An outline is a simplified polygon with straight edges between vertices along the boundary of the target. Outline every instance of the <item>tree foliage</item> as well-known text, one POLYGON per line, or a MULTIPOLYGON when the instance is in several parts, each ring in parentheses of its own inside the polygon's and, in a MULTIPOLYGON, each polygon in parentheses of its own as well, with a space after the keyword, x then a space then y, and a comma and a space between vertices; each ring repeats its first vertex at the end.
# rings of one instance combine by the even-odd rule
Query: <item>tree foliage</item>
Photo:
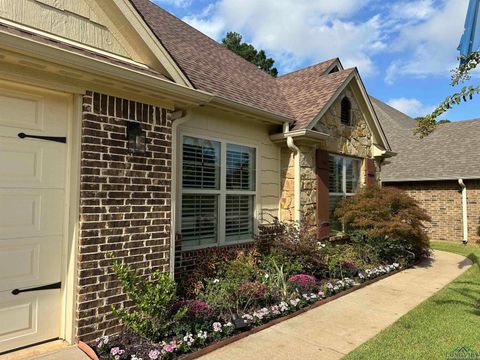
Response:
POLYGON ((344 223, 346 228, 350 231, 360 231, 369 237, 382 239, 389 238, 392 242, 399 241, 406 241, 419 253, 424 249, 429 247, 429 240, 425 229, 424 222, 431 222, 431 217, 418 204, 414 199, 404 192, 398 189, 386 187, 382 188, 374 187, 366 187, 354 196, 347 199, 340 204, 335 211, 335 215, 344 223))
MULTIPOLYGON (((414 131, 415 134, 421 138, 425 137, 432 133, 438 125, 442 123, 442 120, 438 121, 437 118, 453 107, 473 99, 474 95, 480 94, 480 86, 469 85, 462 87, 460 91, 454 93, 448 96, 429 114, 424 117, 417 118, 417 126, 414 131)), ((475 52, 466 57, 460 58, 461 62, 459 66, 452 71, 451 85, 456 86, 470 80, 471 78, 470 72, 478 66, 480 62, 480 52, 475 52)))
POLYGON ((278 75, 278 70, 273 66, 276 61, 271 58, 267 58, 266 54, 264 50, 257 50, 253 45, 243 42, 242 41, 242 35, 236 32, 228 32, 222 40, 223 47, 224 46, 238 55, 242 57, 246 60, 254 64, 259 68, 263 70, 269 74, 275 77, 278 75))

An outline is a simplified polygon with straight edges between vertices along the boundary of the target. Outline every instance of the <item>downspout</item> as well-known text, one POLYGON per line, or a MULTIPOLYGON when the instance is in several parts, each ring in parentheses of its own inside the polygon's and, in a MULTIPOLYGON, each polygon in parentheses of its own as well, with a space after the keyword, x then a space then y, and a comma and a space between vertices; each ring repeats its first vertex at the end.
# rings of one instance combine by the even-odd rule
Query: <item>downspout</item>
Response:
POLYGON ((468 219, 467 198, 467 188, 463 180, 464 179, 458 179, 458 182, 462 190, 461 189, 462 195, 462 209, 463 231, 463 244, 467 244, 468 242, 468 219))
POLYGON ((172 113, 171 112, 172 130, 172 163, 171 170, 172 168, 171 177, 171 212, 170 245, 170 273, 172 278, 174 279, 176 247, 176 235, 177 191, 177 187, 179 183, 177 177, 178 173, 177 164, 178 159, 175 158, 178 156, 177 151, 178 146, 177 142, 178 138, 178 127, 188 121, 190 119, 185 117, 185 111, 177 111, 172 113))
POLYGON ((283 123, 283 132, 287 137, 287 146, 292 152, 294 156, 294 219, 299 225, 301 220, 301 181, 300 154, 300 150, 295 144, 292 136, 287 136, 290 131, 288 122, 283 123))

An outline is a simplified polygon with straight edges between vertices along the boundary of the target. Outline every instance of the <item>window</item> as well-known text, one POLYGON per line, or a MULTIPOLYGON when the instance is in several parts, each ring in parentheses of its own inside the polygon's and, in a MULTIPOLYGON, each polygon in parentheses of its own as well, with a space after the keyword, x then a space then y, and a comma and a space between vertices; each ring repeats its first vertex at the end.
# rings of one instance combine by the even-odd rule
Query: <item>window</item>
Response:
POLYGON ((342 99, 341 104, 341 123, 345 125, 350 126, 351 124, 351 103, 349 99, 346 96, 342 99))
POLYGON ((256 152, 255 148, 215 141, 183 136, 181 222, 182 246, 188 248, 195 248, 213 245, 243 241, 252 239, 254 232, 254 218, 256 182, 256 152))
POLYGON ((338 231, 342 230, 342 226, 334 216, 334 212, 340 201, 346 197, 354 195, 358 189, 360 181, 361 160, 352 158, 335 155, 329 155, 329 209, 331 229, 338 231))

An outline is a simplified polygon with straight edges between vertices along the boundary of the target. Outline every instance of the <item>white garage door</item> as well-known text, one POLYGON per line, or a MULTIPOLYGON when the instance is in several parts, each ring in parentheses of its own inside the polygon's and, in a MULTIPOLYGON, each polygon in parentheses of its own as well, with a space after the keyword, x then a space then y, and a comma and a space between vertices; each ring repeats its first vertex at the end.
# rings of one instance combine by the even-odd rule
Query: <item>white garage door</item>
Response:
POLYGON ((67 96, 34 88, 0 84, 0 353, 20 347, 59 337, 61 318, 61 275, 65 209, 65 176, 67 147, 65 141, 69 109, 67 96))

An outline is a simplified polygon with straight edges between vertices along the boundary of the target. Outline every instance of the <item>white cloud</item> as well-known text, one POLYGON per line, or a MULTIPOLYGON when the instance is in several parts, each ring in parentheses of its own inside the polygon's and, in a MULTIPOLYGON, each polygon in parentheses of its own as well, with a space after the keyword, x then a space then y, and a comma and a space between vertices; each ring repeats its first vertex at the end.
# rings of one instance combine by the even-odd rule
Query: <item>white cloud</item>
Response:
POLYGON ((422 21, 400 28, 398 37, 391 42, 391 50, 403 55, 390 64, 386 72, 385 82, 392 84, 400 76, 426 77, 427 76, 438 75, 449 76, 449 70, 456 66, 458 53, 456 49, 458 45, 463 29, 468 0, 443 0, 441 6, 433 9, 427 6, 423 9, 423 14, 430 14, 422 21))
POLYGON ((402 98, 398 98, 390 99, 387 104, 408 115, 415 118, 415 117, 424 116, 432 112, 435 106, 426 106, 421 103, 418 99, 401 97, 402 98))
POLYGON ((425 19, 429 18, 435 11, 434 0, 413 0, 408 1, 400 1, 396 2, 390 6, 389 11, 391 17, 394 18, 406 20, 425 19))
POLYGON ((263 48, 280 63, 285 71, 293 70, 305 62, 313 63, 339 56, 346 67, 357 66, 364 76, 373 73, 375 69, 372 55, 384 50, 386 46, 381 30, 382 24, 380 16, 373 16, 361 21, 354 21, 350 18, 359 12, 369 3, 369 1, 343 0, 332 1, 290 0, 219 0, 209 16, 193 16, 184 18, 188 23, 218 40, 228 31, 236 31, 242 33, 246 41, 250 41, 258 47, 263 48))

